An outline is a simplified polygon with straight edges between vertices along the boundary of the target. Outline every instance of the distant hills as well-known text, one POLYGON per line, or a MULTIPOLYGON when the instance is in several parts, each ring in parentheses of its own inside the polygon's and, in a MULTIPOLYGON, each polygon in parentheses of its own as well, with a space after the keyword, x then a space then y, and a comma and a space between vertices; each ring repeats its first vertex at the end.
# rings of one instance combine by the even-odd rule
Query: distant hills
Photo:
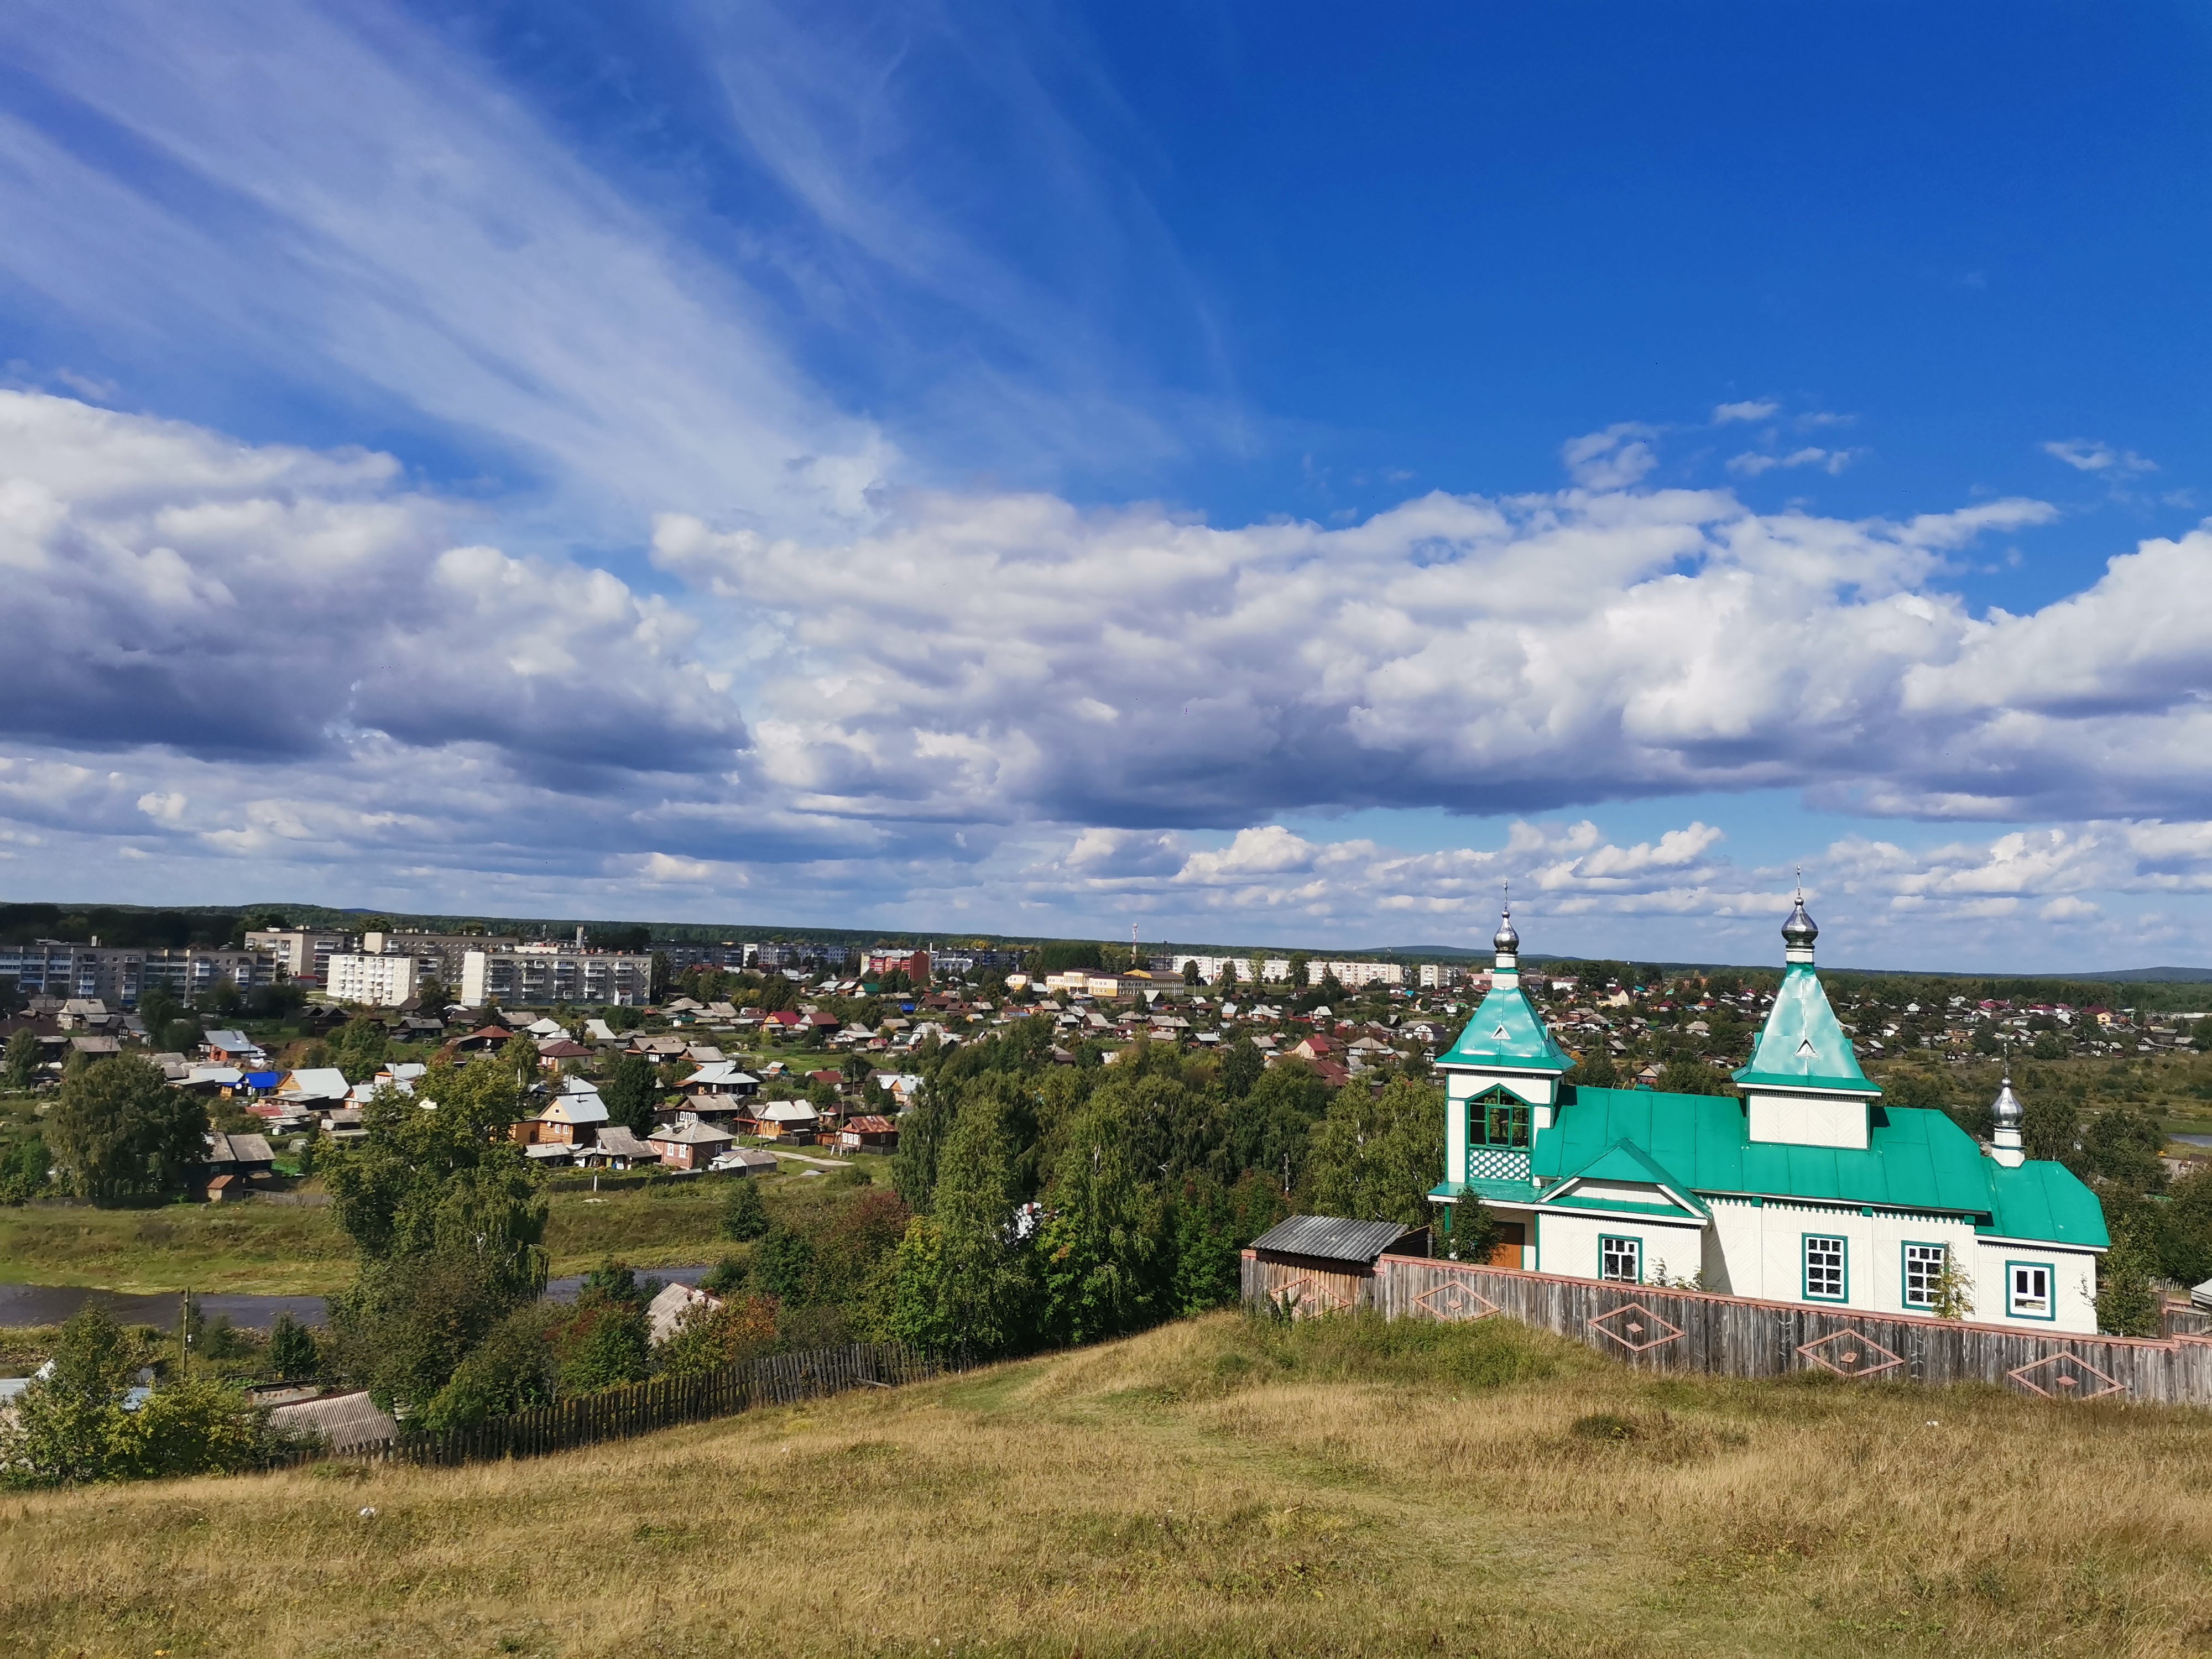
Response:
MULTIPOLYGON (((2008 972, 1978 970, 1875 969, 1824 963, 1827 972, 1985 980, 2005 979, 2121 983, 2212 983, 2212 969, 2178 966, 2159 966, 2124 969, 2087 971, 2008 972)), ((1489 960, 1491 950, 1437 945, 1391 945, 1335 953, 1347 957, 1378 955, 1439 960, 1489 960)), ((1675 971, 1774 969, 1773 962, 1750 964, 1686 962, 1650 962, 1637 957, 1607 959, 1632 960, 1639 966, 1675 971)), ((1587 960, 1590 957, 1522 953, 1522 960, 1531 964, 1587 960)))

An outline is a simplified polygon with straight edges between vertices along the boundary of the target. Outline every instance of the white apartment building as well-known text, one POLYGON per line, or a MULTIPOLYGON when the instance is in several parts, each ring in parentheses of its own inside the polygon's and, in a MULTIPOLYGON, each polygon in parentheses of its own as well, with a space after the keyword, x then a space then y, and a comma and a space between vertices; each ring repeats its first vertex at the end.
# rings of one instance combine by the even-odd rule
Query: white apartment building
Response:
POLYGON ((569 945, 521 945, 504 949, 470 949, 462 956, 459 1002, 476 1008, 495 1000, 504 1006, 544 1006, 557 1004, 642 1005, 651 999, 653 958, 648 954, 594 951, 569 945))
POLYGON ((1237 980, 1241 982, 1253 982, 1255 978, 1255 963, 1249 958, 1184 954, 1177 954, 1170 958, 1172 973, 1181 975, 1188 963, 1197 963, 1201 981, 1209 987, 1218 983, 1224 966, 1233 968, 1237 980))
POLYGON ((326 984, 330 958, 337 955, 355 951, 357 941, 353 934, 333 931, 301 929, 249 930, 244 937, 246 949, 267 954, 289 979, 326 984))
POLYGON ((346 953, 329 957, 324 984, 327 994, 338 1001, 370 1006, 395 1007, 403 1006, 416 995, 419 981, 418 963, 412 956, 346 953))
POLYGON ((1406 970, 1401 964, 1383 963, 1315 960, 1308 963, 1308 981, 1310 987, 1320 984, 1324 976, 1333 973, 1340 984, 1350 990, 1374 983, 1401 988, 1406 982, 1406 970))

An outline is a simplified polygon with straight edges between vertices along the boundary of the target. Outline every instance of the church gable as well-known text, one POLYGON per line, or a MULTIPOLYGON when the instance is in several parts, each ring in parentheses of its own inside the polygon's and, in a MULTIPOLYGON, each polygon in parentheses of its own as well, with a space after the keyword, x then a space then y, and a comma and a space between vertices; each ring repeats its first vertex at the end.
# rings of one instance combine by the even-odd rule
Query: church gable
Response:
POLYGON ((1677 1177, 1632 1140, 1620 1139, 1594 1158, 1546 1190, 1538 1201, 1543 1206, 1622 1208, 1673 1214, 1684 1220, 1702 1221, 1711 1213, 1687 1182, 1677 1177))

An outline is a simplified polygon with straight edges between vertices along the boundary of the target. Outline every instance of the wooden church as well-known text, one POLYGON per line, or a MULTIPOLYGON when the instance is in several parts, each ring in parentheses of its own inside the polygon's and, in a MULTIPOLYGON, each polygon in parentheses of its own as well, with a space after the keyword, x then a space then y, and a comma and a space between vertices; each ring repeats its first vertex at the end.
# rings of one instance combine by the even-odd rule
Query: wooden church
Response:
POLYGON ((2063 1165, 2023 1157, 2020 1105, 2008 1083, 1996 1102, 1993 1145, 1984 1148, 1941 1110, 1886 1106, 1836 1019, 1813 964, 1817 932, 1801 896, 1784 928, 1785 975, 1747 1065, 1734 1073, 1740 1097, 1582 1087, 1565 1080, 1572 1065, 1521 988, 1510 908, 1498 933, 1492 990, 1439 1066, 1448 1078, 1446 1180, 1433 1190, 1440 1253, 1449 1252, 1455 1207, 1478 1198, 1497 1220, 1493 1264, 1577 1278, 1682 1285, 1765 1300, 1826 1304, 1887 1314, 1934 1314, 2048 1331, 2094 1333, 2098 1258, 2110 1244, 2097 1198, 2063 1165))

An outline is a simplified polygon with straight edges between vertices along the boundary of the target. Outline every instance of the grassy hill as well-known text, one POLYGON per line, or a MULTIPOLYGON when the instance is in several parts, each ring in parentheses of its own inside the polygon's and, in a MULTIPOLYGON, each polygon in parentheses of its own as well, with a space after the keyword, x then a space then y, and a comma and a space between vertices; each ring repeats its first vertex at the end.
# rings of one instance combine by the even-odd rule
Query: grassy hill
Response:
POLYGON ((851 1395, 541 1461, 444 1472, 325 1467, 278 1475, 0 1499, 0 1622, 13 1651, 161 1654, 1196 1654, 2166 1653, 2197 1648, 2212 1623, 2212 1439, 2202 1414, 1811 1381, 1764 1384, 1639 1377, 1574 1346, 1495 1321, 1468 1328, 1326 1321, 1288 1329, 1221 1314, 1127 1340, 888 1395, 851 1395))

